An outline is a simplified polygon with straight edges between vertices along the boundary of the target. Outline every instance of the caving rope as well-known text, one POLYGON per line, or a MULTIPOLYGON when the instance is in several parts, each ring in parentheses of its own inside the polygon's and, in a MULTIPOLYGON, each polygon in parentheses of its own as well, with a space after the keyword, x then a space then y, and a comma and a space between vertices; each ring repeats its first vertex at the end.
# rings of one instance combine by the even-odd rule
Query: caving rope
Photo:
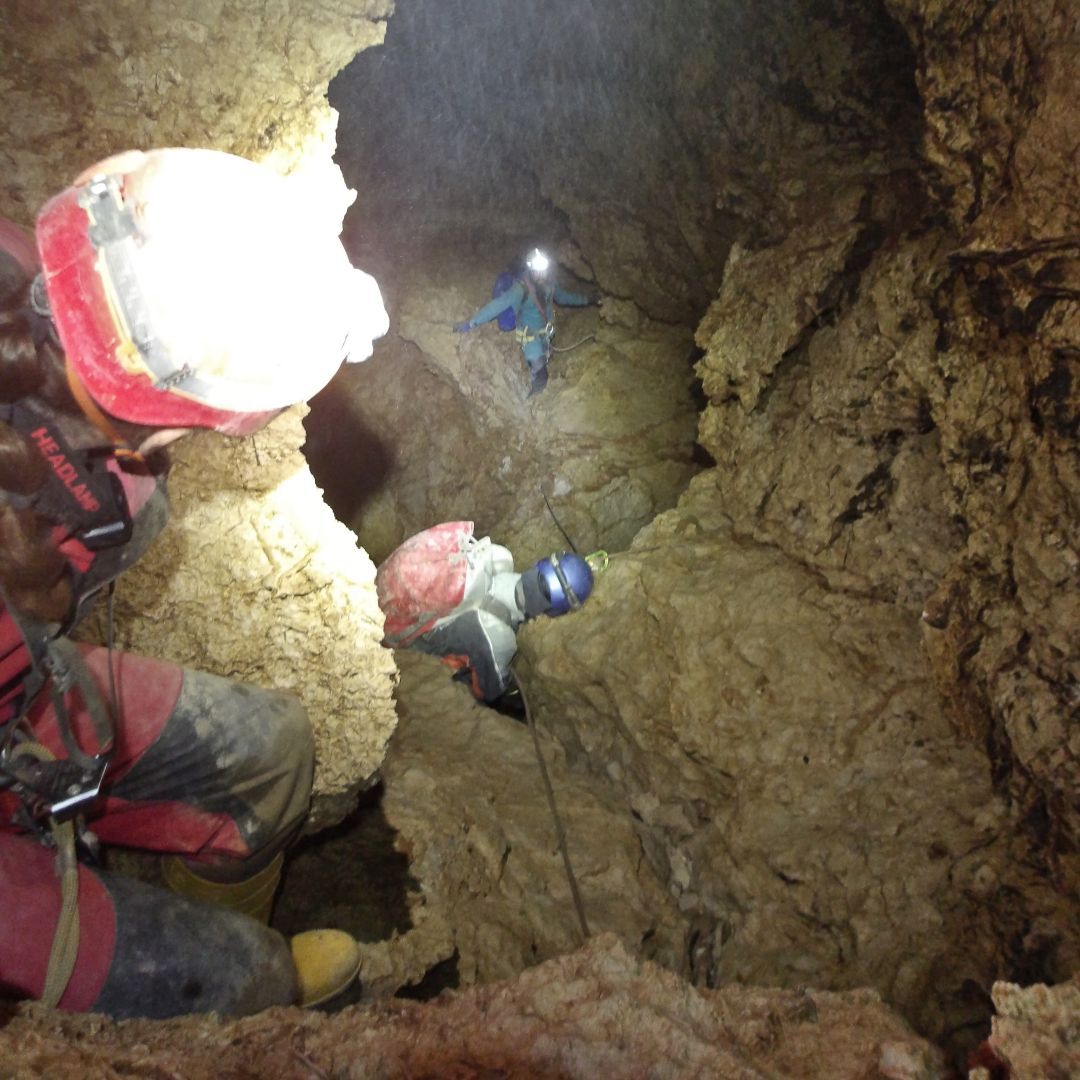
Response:
MULTIPOLYGON (((535 751, 555 827, 557 839, 583 939, 588 939, 591 933, 587 920, 579 886, 570 860, 565 831, 558 810, 554 792, 540 744, 538 733, 524 688, 513 667, 510 672, 524 707, 526 722, 532 736, 535 751)), ((591 553, 585 560, 595 574, 607 568, 609 561, 608 553, 602 550, 591 553)), ((559 521, 541 484, 539 489, 551 517, 573 552, 577 553, 577 549, 570 537, 559 521)))
POLYGON ((556 832, 557 841, 562 858, 583 940, 587 940, 591 935, 578 882, 572 866, 567 844, 566 834, 559 814, 554 791, 543 755, 536 726, 531 711, 525 689, 512 668, 513 679, 521 696, 527 724, 531 734, 556 832))
POLYGON ((573 552, 577 553, 576 547, 556 516, 544 489, 542 484, 538 487, 543 498, 549 514, 573 552))
POLYGON ((550 352, 561 352, 570 351, 577 348, 589 340, 595 339, 596 335, 593 333, 584 337, 572 345, 561 347, 550 346, 550 352))
MULTIPOLYGON (((610 561, 610 555, 604 550, 600 549, 584 557, 585 561, 594 574, 602 572, 607 569, 610 561)), ((539 488, 547 509, 552 519, 572 551, 577 554, 577 549, 570 537, 555 514, 542 483, 539 488)))

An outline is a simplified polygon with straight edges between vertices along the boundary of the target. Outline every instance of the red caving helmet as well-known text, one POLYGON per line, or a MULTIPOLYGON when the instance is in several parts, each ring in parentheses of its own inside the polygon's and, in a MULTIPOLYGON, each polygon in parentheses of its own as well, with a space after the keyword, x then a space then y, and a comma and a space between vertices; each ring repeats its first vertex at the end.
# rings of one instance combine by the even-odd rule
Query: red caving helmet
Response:
POLYGON ((49 307, 71 371, 102 411, 124 420, 159 427, 207 427, 235 436, 257 430, 281 409, 311 397, 329 381, 344 359, 362 360, 371 354, 373 339, 387 332, 388 320, 376 281, 351 265, 337 235, 290 180, 250 160, 214 150, 172 148, 121 154, 92 167, 40 210, 35 231, 49 307))

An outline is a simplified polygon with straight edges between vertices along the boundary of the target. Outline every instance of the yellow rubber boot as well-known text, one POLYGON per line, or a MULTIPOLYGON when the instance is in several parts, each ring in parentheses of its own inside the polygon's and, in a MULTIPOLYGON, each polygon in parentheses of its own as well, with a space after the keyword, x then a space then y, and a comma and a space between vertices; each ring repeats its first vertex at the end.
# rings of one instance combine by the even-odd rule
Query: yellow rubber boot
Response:
POLYGON ((169 857, 163 860, 163 875, 165 884, 173 891, 190 899, 216 904, 247 915, 265 924, 269 923, 274 896, 281 877, 284 856, 280 852, 269 864, 257 873, 238 882, 216 882, 199 875, 180 857, 169 857))
POLYGON ((300 933, 291 938, 290 943, 300 991, 299 1005, 303 1007, 315 1006, 331 999, 348 988, 357 976, 361 963, 360 947, 347 932, 331 929, 318 929, 300 933))

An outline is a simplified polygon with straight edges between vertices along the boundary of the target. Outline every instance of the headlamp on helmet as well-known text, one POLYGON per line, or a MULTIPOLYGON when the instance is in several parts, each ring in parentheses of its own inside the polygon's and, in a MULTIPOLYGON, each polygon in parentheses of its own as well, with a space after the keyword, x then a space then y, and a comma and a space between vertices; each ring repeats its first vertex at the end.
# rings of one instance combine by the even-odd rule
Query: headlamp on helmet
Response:
POLYGON ((526 260, 526 266, 532 273, 538 276, 544 276, 547 272, 550 266, 550 260, 540 249, 534 248, 529 254, 526 260))
POLYGON ((106 413, 136 423, 172 427, 206 426, 231 434, 246 434, 283 408, 311 397, 328 382, 347 353, 356 361, 370 354, 370 342, 387 330, 386 314, 374 281, 352 267, 337 235, 293 182, 250 160, 211 150, 176 148, 124 154, 100 163, 41 209, 36 230, 46 290, 72 374, 106 413))

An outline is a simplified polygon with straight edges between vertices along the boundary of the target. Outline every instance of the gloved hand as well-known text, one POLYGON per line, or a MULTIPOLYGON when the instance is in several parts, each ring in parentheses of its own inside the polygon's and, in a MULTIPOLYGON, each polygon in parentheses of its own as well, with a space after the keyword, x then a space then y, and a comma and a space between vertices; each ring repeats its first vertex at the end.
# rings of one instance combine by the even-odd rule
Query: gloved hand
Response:
POLYGON ((458 333, 466 333, 473 329, 471 322, 467 321, 453 325, 453 332, 458 333))

